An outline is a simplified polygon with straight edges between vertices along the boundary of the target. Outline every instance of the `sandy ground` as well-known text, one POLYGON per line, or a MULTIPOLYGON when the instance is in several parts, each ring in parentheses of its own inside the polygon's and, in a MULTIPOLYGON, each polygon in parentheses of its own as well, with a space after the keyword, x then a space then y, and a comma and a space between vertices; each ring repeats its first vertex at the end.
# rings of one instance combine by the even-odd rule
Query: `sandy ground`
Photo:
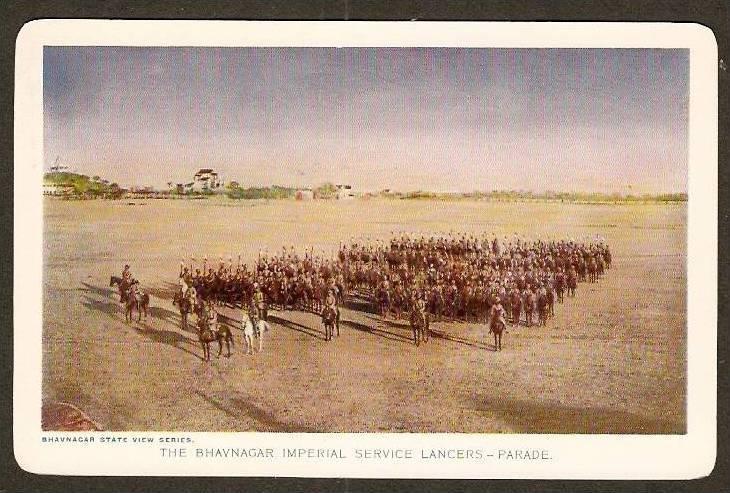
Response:
MULTIPOLYGON (((72 403, 108 430, 200 431, 407 432, 684 433, 686 428, 686 207, 682 205, 596 205, 366 200, 322 202, 133 201, 95 201, 73 202, 45 199, 43 370, 43 399, 72 403), (545 237, 603 235, 612 247, 614 265, 597 285, 580 284, 577 297, 556 306, 556 315, 545 328, 510 328, 504 339, 503 352, 494 352, 485 327, 477 324, 434 324, 442 336, 419 348, 411 344, 409 327, 362 312, 343 310, 342 337, 326 343, 317 318, 311 314, 274 312, 263 354, 244 355, 242 332, 236 328, 234 356, 203 363, 195 334, 180 330, 178 314, 170 299, 182 256, 255 259, 260 249, 279 250, 282 245, 311 245, 327 254, 352 235, 386 239, 392 231, 442 232, 452 230, 545 237), (152 297, 151 317, 145 322, 126 324, 115 292, 108 287, 110 274, 118 275, 126 262, 152 297)), ((226 310, 231 319, 241 319, 238 311, 226 310)))

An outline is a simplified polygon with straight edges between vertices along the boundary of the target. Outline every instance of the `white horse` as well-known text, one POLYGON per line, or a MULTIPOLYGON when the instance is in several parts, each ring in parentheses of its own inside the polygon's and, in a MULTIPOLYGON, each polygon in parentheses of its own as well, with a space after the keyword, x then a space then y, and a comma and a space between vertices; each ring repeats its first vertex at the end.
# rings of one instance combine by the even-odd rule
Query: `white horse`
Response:
POLYGON ((247 354, 253 354, 253 346, 254 326, 253 322, 248 314, 244 312, 241 324, 244 333, 245 349, 247 354))

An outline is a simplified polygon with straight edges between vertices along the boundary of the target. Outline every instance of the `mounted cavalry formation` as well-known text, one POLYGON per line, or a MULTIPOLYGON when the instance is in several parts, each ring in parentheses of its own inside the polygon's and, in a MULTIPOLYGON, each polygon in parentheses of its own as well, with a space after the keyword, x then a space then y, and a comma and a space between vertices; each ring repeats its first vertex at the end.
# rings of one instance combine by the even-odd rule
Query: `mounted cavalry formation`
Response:
POLYGON ((279 255, 262 255, 252 267, 239 262, 235 269, 230 258, 227 266, 221 259, 217 269, 207 265, 207 257, 201 268, 181 263, 179 272, 180 288, 173 303, 179 307, 183 329, 187 327, 188 316, 203 307, 225 305, 242 308, 249 316, 266 321, 269 309, 307 311, 320 314, 326 341, 339 335, 340 307, 352 303, 361 308, 368 305, 382 318, 408 319, 412 328, 414 345, 428 341, 431 322, 458 321, 486 324, 493 335, 495 350, 501 350, 502 335, 509 325, 544 326, 555 313, 555 303, 564 303, 565 295, 574 296, 579 282, 597 282, 611 265, 611 251, 604 242, 579 242, 572 240, 528 241, 516 237, 510 241, 464 234, 443 236, 404 236, 393 237, 389 242, 342 244, 335 258, 326 258, 307 251, 302 255, 285 247, 279 255))
POLYGON ((123 272, 121 277, 111 276, 110 281, 110 287, 117 286, 120 298, 120 302, 125 306, 125 322, 131 322, 133 318, 133 312, 137 310, 137 322, 141 321, 142 315, 146 319, 147 317, 150 299, 149 294, 139 291, 139 282, 131 276, 129 265, 125 265, 123 272))

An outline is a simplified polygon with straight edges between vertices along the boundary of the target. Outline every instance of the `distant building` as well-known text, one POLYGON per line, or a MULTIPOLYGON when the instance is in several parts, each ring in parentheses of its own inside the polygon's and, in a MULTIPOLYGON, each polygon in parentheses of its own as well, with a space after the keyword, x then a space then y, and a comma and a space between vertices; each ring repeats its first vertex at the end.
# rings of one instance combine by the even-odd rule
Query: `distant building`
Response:
POLYGON ((207 168, 202 168, 194 176, 192 189, 195 191, 214 191, 222 186, 222 180, 220 179, 218 174, 211 169, 207 168))
POLYGON ((73 185, 67 184, 45 183, 43 185, 43 195, 48 196, 61 196, 70 195, 74 193, 74 189, 73 185))
POLYGON ((357 196, 353 190, 351 185, 347 185, 337 184, 336 187, 335 197, 339 200, 350 199, 354 198, 357 196))
POLYGON ((310 200, 314 199, 314 194, 313 190, 309 189, 301 189, 296 191, 295 195, 295 199, 298 200, 310 200))

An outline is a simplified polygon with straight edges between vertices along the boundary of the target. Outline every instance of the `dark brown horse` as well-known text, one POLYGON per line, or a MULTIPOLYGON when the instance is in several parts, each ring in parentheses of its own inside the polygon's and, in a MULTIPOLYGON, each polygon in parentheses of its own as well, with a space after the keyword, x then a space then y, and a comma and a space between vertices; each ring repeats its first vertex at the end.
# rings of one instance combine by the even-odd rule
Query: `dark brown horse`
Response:
POLYGON ((505 323, 499 318, 495 317, 495 318, 491 320, 489 332, 493 333, 494 337, 494 351, 502 351, 502 344, 501 346, 502 339, 502 335, 505 329, 505 323))
POLYGON ((322 312, 321 319, 325 329, 325 340, 328 341, 332 339, 335 327, 337 327, 337 336, 339 336, 339 332, 338 315, 337 310, 329 307, 325 307, 322 312))
POLYGON ((429 333, 429 325, 428 316, 424 313, 417 310, 412 310, 410 318, 410 324, 413 330, 414 342, 416 346, 419 346, 421 341, 427 344, 429 333))
POLYGON ((535 310, 536 304, 536 297, 534 292, 528 291, 524 298, 524 308, 526 319, 526 324, 528 327, 532 327, 533 315, 535 310))
POLYGON ((548 299, 547 294, 540 293, 537 299, 538 324, 539 326, 545 326, 547 322, 548 312, 548 299))
POLYGON ((127 299, 127 294, 131 283, 128 281, 116 276, 111 276, 109 287, 117 286, 120 297, 120 303, 126 303, 127 299))
POLYGON ((199 341, 203 349, 204 354, 203 359, 205 361, 210 361, 210 343, 218 339, 213 330, 210 329, 209 325, 206 321, 204 317, 198 320, 197 329, 199 341))
POLYGON ((519 325, 520 321, 520 317, 522 308, 522 298, 519 291, 514 291, 511 296, 512 298, 511 304, 512 306, 511 313, 512 311, 512 316, 511 320, 513 325, 519 325))
POLYGON ((188 324, 187 322, 188 318, 188 314, 192 313, 193 309, 192 305, 188 297, 182 295, 179 290, 174 296, 173 301, 173 306, 178 306, 181 318, 181 330, 187 330, 188 324))
POLYGON ((215 334, 219 345, 218 357, 220 357, 222 352, 224 342, 226 344, 227 352, 226 358, 231 356, 231 347, 235 345, 233 335, 230 329, 227 325, 220 324, 215 334))
POLYGON ((389 289, 382 287, 376 291, 376 300, 378 313, 384 318, 386 318, 391 307, 391 297, 389 289))
POLYGON ((133 311, 137 309, 138 315, 137 321, 140 321, 143 313, 146 321, 150 299, 149 294, 143 293, 135 295, 131 295, 127 291, 125 298, 126 298, 125 305, 125 321, 131 322, 133 317, 133 311))

